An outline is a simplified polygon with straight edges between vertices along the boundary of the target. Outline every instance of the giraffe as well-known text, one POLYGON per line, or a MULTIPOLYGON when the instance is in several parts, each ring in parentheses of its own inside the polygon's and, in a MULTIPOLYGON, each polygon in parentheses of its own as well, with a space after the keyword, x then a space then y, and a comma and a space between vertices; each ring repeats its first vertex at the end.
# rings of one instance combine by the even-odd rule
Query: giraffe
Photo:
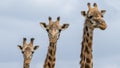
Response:
POLYGON ((23 38, 23 46, 19 45, 18 46, 22 53, 23 54, 24 60, 23 68, 29 68, 30 67, 30 63, 34 52, 39 46, 33 46, 33 44, 34 38, 31 38, 31 41, 28 45, 26 42, 27 39, 25 38, 23 38))
POLYGON ((98 29, 105 30, 107 26, 107 25, 103 18, 103 16, 106 11, 107 10, 103 10, 99 11, 96 3, 93 4, 94 7, 92 8, 90 4, 90 3, 87 4, 88 7, 88 11, 87 12, 83 11, 81 11, 81 14, 85 17, 85 21, 83 31, 83 38, 81 52, 81 56, 80 54, 81 59, 80 63, 81 67, 79 68, 93 68, 93 62, 92 57, 93 59, 92 50, 92 44, 93 36, 93 32, 95 28, 100 28, 98 29))
POLYGON ((44 28, 45 28, 48 33, 49 39, 48 53, 47 54, 44 65, 44 68, 54 68, 55 67, 56 55, 56 45, 58 38, 59 40, 60 33, 61 31, 67 29, 69 25, 70 24, 65 24, 61 25, 59 24, 60 18, 61 17, 57 17, 57 20, 55 22, 51 20, 53 19, 50 17, 48 17, 49 21, 49 22, 48 26, 46 23, 42 22, 39 24, 44 28))

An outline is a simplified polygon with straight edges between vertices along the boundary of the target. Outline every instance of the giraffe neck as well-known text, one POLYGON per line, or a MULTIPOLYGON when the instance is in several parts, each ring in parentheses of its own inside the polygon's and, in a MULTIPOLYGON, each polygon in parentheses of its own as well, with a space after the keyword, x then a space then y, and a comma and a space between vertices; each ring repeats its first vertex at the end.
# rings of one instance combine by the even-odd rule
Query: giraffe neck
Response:
POLYGON ((24 68, 30 68, 30 63, 25 63, 28 61, 24 60, 24 68))
MULTIPOLYGON (((93 29, 87 27, 89 26, 85 25, 84 27, 83 38, 82 45, 81 54, 80 58, 81 56, 81 62, 80 60, 81 67, 79 68, 93 68, 92 54, 92 43, 93 33, 93 29)), ((88 23, 88 22, 87 21, 87 23, 88 23)))
POLYGON ((48 51, 47 56, 45 60, 44 68, 54 68, 55 64, 56 57, 55 59, 56 51, 56 43, 51 43, 50 41, 50 44, 48 48, 48 51))

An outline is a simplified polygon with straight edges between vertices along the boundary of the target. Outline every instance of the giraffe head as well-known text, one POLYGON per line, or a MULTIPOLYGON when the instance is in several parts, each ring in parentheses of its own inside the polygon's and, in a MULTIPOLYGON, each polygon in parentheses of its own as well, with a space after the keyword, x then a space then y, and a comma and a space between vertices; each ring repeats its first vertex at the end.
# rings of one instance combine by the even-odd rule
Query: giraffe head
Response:
POLYGON ((30 63, 31 60, 34 52, 39 46, 33 46, 33 44, 34 38, 31 38, 31 40, 29 44, 26 43, 26 38, 23 38, 23 46, 19 45, 18 46, 20 49, 23 55, 25 62, 26 63, 30 63))
POLYGON ((99 10, 96 3, 93 4, 94 7, 92 8, 90 4, 91 3, 86 4, 88 5, 88 11, 86 13, 85 11, 81 11, 81 14, 87 19, 85 20, 90 22, 88 23, 84 23, 88 25, 86 26, 88 26, 93 29, 95 28, 99 28, 103 30, 106 29, 107 26, 103 18, 103 16, 106 11, 107 10, 103 10, 99 11, 99 10))
POLYGON ((44 28, 45 28, 48 33, 49 39, 49 41, 54 43, 57 42, 58 38, 59 40, 60 33, 61 31, 67 29, 69 25, 70 24, 66 24, 60 25, 59 20, 60 22, 60 17, 57 17, 57 20, 55 22, 51 20, 53 19, 50 17, 47 19, 49 20, 49 24, 47 25, 46 23, 42 22, 39 24, 44 28))

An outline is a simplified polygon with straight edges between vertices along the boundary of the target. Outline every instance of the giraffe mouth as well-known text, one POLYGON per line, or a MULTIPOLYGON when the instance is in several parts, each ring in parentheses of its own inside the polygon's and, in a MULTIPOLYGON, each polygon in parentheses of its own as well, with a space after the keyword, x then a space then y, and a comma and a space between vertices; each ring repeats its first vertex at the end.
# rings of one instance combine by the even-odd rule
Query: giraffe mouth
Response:
POLYGON ((104 23, 103 22, 100 26, 100 29, 105 30, 107 27, 108 26, 104 23))

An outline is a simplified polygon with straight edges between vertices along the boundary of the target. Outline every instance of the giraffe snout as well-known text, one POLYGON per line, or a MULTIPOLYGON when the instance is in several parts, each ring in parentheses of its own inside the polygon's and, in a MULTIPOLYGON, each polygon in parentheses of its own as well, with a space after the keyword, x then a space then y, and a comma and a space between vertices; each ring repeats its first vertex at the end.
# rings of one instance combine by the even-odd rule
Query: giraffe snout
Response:
POLYGON ((103 20, 102 20, 99 27, 101 28, 99 29, 105 30, 107 27, 107 25, 105 21, 103 20))

